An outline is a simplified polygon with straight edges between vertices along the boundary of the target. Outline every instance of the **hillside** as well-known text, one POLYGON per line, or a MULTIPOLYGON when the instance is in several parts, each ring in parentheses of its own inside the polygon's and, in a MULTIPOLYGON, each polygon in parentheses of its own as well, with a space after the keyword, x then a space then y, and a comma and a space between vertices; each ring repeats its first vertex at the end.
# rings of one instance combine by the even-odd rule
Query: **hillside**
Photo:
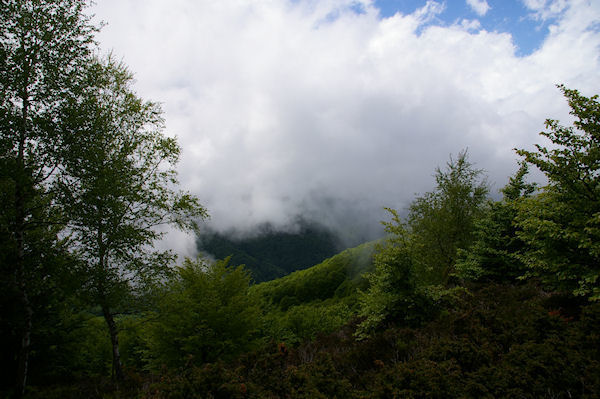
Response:
POLYGON ((252 290, 270 303, 285 311, 292 306, 304 304, 318 300, 322 301, 332 298, 343 298, 353 294, 360 288, 364 288, 366 283, 363 274, 373 268, 373 257, 378 241, 372 241, 343 251, 310 268, 293 272, 287 276, 253 286, 252 290))
POLYGON ((317 336, 333 332, 341 328, 356 316, 359 306, 359 289, 365 289, 367 285, 364 273, 373 270, 373 257, 378 243, 374 241, 341 252, 312 267, 294 272, 284 277, 251 286, 249 292, 250 296, 257 299, 263 312, 261 334, 279 342, 284 342, 289 345, 295 345, 315 339, 317 336))
POLYGON ((255 282, 263 282, 284 276, 294 271, 310 267, 339 252, 340 244, 334 233, 326 228, 315 223, 300 221, 294 229, 290 228, 289 231, 276 229, 268 223, 260 226, 254 231, 241 235, 234 232, 219 232, 209 229, 197 237, 197 247, 200 252, 210 254, 219 260, 231 256, 230 265, 245 265, 246 269, 250 271, 255 282))

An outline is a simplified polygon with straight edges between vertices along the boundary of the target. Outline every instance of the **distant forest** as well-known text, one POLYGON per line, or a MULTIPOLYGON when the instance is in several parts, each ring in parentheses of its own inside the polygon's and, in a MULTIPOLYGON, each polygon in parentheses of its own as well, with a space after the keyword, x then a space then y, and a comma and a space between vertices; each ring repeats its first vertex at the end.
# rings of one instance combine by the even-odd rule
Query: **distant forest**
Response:
POLYGON ((285 276, 294 271, 304 269, 314 265, 334 255, 342 249, 339 241, 334 232, 314 222, 299 220, 295 225, 287 229, 277 229, 269 223, 263 224, 254 229, 245 236, 237 236, 235 231, 222 233, 212 230, 201 230, 197 240, 197 248, 200 253, 223 259, 230 257, 230 265, 244 265, 251 274, 254 282, 262 282, 285 276))
POLYGON ((84 13, 89 2, 82 0, 5 1, 0 8, 0 316, 0 397, 22 398, 520 398, 599 398, 600 390, 600 99, 559 84, 574 121, 570 126, 549 118, 534 150, 516 149, 515 172, 496 200, 490 192, 485 173, 470 162, 467 150, 454 155, 434 170, 434 190, 417 195, 406 210, 387 209, 386 238, 341 251, 332 233, 306 223, 294 235, 265 228, 262 235, 244 240, 198 229, 208 213, 195 195, 179 189, 176 166, 182 150, 175 139, 167 137, 160 105, 140 98, 133 90, 132 73, 111 55, 101 56, 94 37, 98 29, 84 13), (198 234, 198 246, 218 259, 176 259, 175 253, 155 247, 164 225, 198 234), (543 187, 530 182, 527 174, 534 167, 548 179, 543 187))

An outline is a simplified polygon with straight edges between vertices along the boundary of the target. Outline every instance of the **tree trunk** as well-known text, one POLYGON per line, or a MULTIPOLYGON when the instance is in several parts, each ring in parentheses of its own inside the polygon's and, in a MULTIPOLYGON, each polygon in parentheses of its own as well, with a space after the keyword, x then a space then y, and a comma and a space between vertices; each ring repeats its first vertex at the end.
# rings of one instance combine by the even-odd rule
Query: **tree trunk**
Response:
POLYGON ((25 152, 27 132, 27 123, 29 106, 27 86, 24 84, 23 95, 22 99, 23 103, 21 113, 21 124, 19 133, 17 159, 17 168, 15 175, 15 226, 14 231, 17 250, 17 255, 15 273, 15 281, 18 290, 24 316, 24 325, 21 334, 21 346, 19 352, 18 359, 16 389, 15 393, 17 398, 23 397, 27 381, 32 324, 33 314, 33 310, 26 287, 25 264, 25 230, 26 212, 27 172, 25 166, 25 152))
POLYGON ((113 316, 108 307, 109 306, 102 305, 102 309, 104 317, 108 327, 111 340, 113 360, 112 365, 112 374, 113 378, 117 381, 121 381, 124 379, 124 375, 122 369, 118 343, 118 331, 113 316))
MULTIPOLYGON (((19 290, 20 298, 25 317, 23 329, 21 333, 21 345, 18 356, 17 377, 15 394, 17 399, 23 397, 25 390, 27 380, 32 326, 33 310, 25 284, 23 258, 19 255, 17 268, 16 279, 19 290)), ((19 252, 22 252, 22 248, 19 248, 19 252)))
POLYGON ((17 376, 15 394, 17 398, 23 397, 27 379, 29 355, 31 340, 31 335, 33 312, 26 286, 25 267, 25 213, 24 178, 25 172, 24 167, 23 154, 24 140, 21 140, 19 147, 18 162, 18 168, 15 181, 15 228, 14 232, 16 241, 17 253, 16 263, 14 273, 16 287, 19 294, 20 303, 24 317, 24 321, 21 333, 21 344, 18 355, 17 376))

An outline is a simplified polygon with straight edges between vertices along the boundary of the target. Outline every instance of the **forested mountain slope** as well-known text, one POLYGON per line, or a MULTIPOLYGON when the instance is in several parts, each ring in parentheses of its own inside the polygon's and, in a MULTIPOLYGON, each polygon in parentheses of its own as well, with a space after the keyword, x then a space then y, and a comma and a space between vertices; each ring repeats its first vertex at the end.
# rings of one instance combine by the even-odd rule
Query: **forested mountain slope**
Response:
POLYGON ((291 306, 309 303, 316 300, 324 300, 332 298, 343 298, 356 293, 357 289, 366 287, 366 280, 362 274, 371 270, 373 266, 373 256, 378 241, 372 241, 344 251, 312 267, 294 272, 284 277, 256 285, 251 289, 267 301, 277 306, 282 310, 286 310, 291 306))
POLYGON ((339 252, 341 245, 333 232, 326 228, 315 223, 300 220, 297 225, 287 230, 279 230, 268 224, 261 225, 254 231, 241 235, 235 232, 219 232, 212 230, 206 230, 197 237, 197 247, 200 252, 212 255, 219 260, 231 256, 230 265, 245 265, 246 269, 250 271, 255 282, 262 282, 284 276, 294 271, 310 267, 339 252))

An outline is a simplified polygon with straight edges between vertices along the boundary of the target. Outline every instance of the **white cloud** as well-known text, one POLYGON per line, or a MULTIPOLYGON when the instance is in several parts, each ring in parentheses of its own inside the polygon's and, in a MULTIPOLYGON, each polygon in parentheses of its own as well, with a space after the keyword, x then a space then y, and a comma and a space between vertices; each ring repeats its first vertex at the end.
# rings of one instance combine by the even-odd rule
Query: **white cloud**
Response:
POLYGON ((511 35, 474 29, 471 23, 449 26, 424 25, 439 11, 440 3, 432 2, 413 14, 380 19, 372 3, 365 1, 361 15, 351 11, 352 0, 242 1, 197 2, 189 0, 104 0, 95 7, 96 14, 110 23, 98 37, 106 50, 113 48, 136 73, 138 91, 143 97, 163 102, 169 134, 176 134, 183 148, 180 175, 183 187, 198 195, 212 214, 212 223, 220 227, 249 226, 267 220, 284 225, 299 212, 348 229, 348 225, 377 228, 384 206, 403 208, 417 193, 432 189, 434 168, 445 163, 449 156, 468 146, 473 162, 489 171, 491 181, 501 187, 515 168, 514 148, 528 146, 538 141, 545 117, 568 119, 568 108, 554 85, 561 82, 590 96, 600 85, 600 33, 586 28, 600 20, 599 8, 585 2, 566 8, 541 48, 528 57, 517 57, 511 35))
POLYGON ((470 6, 472 10, 480 16, 483 16, 489 11, 490 7, 486 0, 466 0, 466 3, 470 6))
POLYGON ((437 2, 438 1, 428 0, 424 6, 416 10, 411 16, 415 17, 419 24, 423 24, 427 23, 431 21, 438 15, 442 13, 445 9, 445 4, 437 2))
POLYGON ((581 4, 581 0, 569 0, 571 1, 563 0, 522 0, 523 4, 530 10, 534 12, 532 15, 535 19, 542 20, 559 17, 561 13, 565 11, 569 6, 569 4, 577 6, 581 4))
POLYGON ((481 29, 481 23, 477 20, 472 20, 462 19, 458 25, 462 27, 464 30, 469 31, 477 31, 481 29))

